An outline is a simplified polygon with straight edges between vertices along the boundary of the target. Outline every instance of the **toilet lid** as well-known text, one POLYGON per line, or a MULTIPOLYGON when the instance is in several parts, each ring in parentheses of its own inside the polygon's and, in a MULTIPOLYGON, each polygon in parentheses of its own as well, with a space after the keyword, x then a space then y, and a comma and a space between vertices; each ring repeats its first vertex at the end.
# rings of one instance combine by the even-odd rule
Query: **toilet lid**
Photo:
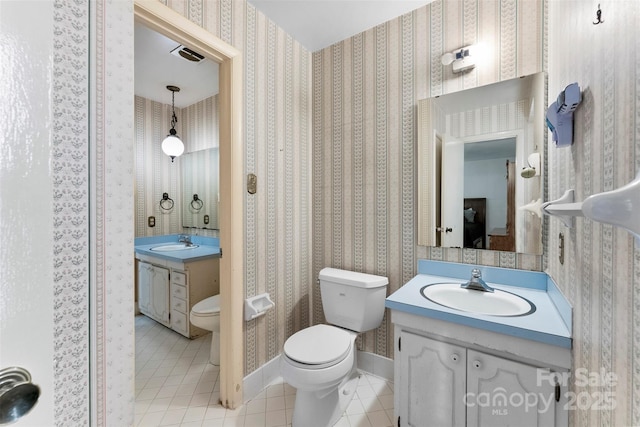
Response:
POLYGON ((219 313, 220 309, 220 295, 214 295, 203 300, 197 303, 192 307, 192 311, 199 315, 204 315, 216 313, 219 313))
POLYGON ((315 365, 326 364, 337 360, 341 360, 347 355, 350 350, 352 337, 348 332, 336 327, 320 324, 304 329, 296 333, 286 340, 284 347, 284 351, 287 357, 301 363, 309 365, 315 365))

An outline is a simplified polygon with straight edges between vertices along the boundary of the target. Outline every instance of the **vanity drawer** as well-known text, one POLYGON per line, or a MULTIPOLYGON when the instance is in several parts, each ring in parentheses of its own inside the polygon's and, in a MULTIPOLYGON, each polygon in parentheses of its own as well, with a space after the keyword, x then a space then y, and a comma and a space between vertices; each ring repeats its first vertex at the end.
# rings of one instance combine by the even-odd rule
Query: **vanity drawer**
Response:
POLYGON ((177 285, 176 283, 172 283, 171 286, 171 297, 172 299, 177 298, 179 298, 185 301, 187 300, 187 291, 185 286, 177 285))
POLYGON ((186 286, 186 275, 185 273, 174 270, 172 272, 172 283, 178 284, 184 286, 186 286))
POLYGON ((171 314, 171 328, 177 332, 183 335, 187 336, 188 332, 188 319, 186 314, 172 309, 171 314))
POLYGON ((177 298, 171 298, 171 309, 172 311, 176 311, 187 314, 187 304, 185 300, 177 298))

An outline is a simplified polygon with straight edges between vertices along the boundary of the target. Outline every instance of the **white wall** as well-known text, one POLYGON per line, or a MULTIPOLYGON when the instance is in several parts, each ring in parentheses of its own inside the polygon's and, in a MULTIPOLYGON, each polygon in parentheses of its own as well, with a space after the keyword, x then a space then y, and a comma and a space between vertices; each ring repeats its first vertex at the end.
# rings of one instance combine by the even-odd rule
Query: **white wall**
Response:
POLYGON ((495 228, 502 228, 506 227, 507 213, 507 187, 505 159, 489 159, 487 160, 465 161, 464 166, 464 198, 482 197, 486 198, 486 230, 487 234, 495 228))

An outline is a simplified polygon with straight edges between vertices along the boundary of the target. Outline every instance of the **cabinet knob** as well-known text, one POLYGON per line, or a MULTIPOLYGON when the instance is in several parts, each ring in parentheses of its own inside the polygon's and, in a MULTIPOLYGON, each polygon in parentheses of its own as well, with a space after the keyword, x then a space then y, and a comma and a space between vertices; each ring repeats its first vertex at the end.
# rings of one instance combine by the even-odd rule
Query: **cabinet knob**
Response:
POLYGON ((459 359, 459 355, 455 353, 451 355, 451 359, 453 362, 457 362, 459 359))
POLYGON ((473 363, 473 365, 474 367, 480 369, 482 365, 480 361, 476 360, 473 363))

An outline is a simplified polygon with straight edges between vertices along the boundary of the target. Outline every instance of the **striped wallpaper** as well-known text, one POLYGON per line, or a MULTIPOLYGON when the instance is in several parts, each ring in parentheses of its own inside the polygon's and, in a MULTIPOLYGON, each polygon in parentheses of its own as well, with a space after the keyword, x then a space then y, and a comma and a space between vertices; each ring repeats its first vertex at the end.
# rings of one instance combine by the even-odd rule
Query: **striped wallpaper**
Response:
MULTIPOLYGON (((440 0, 343 41, 313 54, 314 230, 313 275, 325 266, 350 269, 389 276, 389 293, 393 292, 415 275, 417 258, 424 258, 541 270, 540 256, 500 252, 421 247, 416 244, 416 189, 415 185, 416 155, 416 100, 543 71, 544 31, 544 8, 542 2, 527 0, 444 1, 440 0), (441 66, 440 58, 443 53, 474 43, 482 43, 487 55, 473 71, 455 76, 449 67, 441 66)), ((358 338, 360 349, 388 357, 393 355, 393 334, 388 314, 381 327, 358 338)), ((313 307, 314 323, 324 322, 318 286, 313 287, 313 307)))
POLYGON ((310 319, 309 295, 311 287, 311 151, 311 55, 296 41, 244 0, 165 0, 165 4, 243 52, 245 70, 244 103, 245 173, 255 173, 258 178, 258 192, 254 195, 245 194, 246 223, 245 296, 249 297, 268 291, 277 307, 260 318, 245 323, 245 376, 280 354, 285 340, 293 333, 309 325, 310 319))
MULTIPOLYGON (((181 160, 179 156, 172 163, 169 157, 164 154, 161 149, 161 143, 170 128, 171 106, 136 96, 135 103, 135 189, 134 197, 135 209, 135 237, 171 234, 176 234, 182 232, 181 197, 181 160), (172 210, 162 210, 159 204, 164 192, 175 202, 172 210), (156 216, 156 227, 149 227, 146 220, 150 216, 156 216)), ((176 131, 187 147, 188 141, 183 132, 182 109, 176 109, 177 122, 176 131)))
MULTIPOLYGON (((171 105, 166 104, 135 96, 135 233, 135 237, 184 233, 191 231, 183 229, 183 216, 182 171, 183 157, 176 157, 173 162, 162 152, 161 143, 170 128, 171 114, 171 105), (175 202, 172 210, 161 209, 160 202, 164 192, 175 202), (148 216, 156 217, 155 227, 148 227, 148 216)), ((182 109, 176 108, 177 125, 176 130, 185 145, 185 154, 219 146, 218 117, 218 97, 215 95, 182 109)), ((218 237, 216 230, 198 230, 198 234, 213 237, 218 237)))
MULTIPOLYGON (((549 2, 549 99, 553 99, 569 84, 577 82, 583 92, 582 102, 575 113, 574 143, 571 147, 557 148, 549 142, 549 201, 558 198, 569 188, 575 189, 576 200, 580 201, 592 194, 621 187, 632 180, 640 169, 640 44, 637 19, 640 14, 640 3, 636 1, 600 1, 604 24, 594 25, 598 4, 573 0, 549 2)), ((616 385, 602 384, 574 388, 583 398, 582 409, 571 411, 571 424, 578 426, 623 426, 640 425, 640 248, 626 231, 582 218, 576 218, 574 229, 568 229, 557 219, 549 219, 549 239, 545 249, 545 268, 556 280, 574 307, 574 369, 616 374, 616 385), (595 410, 594 398, 604 393, 614 393, 615 408, 607 405, 595 410), (559 261, 558 237, 561 232, 565 237, 565 263, 559 261)))

